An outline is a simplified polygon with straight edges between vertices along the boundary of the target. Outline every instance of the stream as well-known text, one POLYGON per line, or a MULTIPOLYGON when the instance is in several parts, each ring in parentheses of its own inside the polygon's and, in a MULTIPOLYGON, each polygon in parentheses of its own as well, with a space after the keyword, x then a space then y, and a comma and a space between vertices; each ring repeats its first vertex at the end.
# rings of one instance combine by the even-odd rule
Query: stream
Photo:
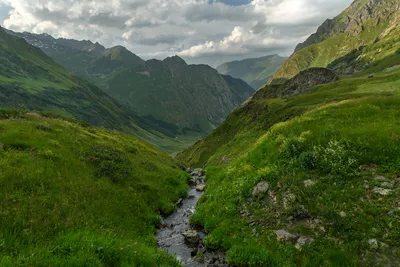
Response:
POLYGON ((196 206, 200 198, 203 194, 205 183, 204 181, 203 170, 197 169, 191 172, 192 179, 187 198, 179 201, 177 204, 178 208, 175 212, 163 220, 163 225, 157 233, 158 244, 160 248, 175 256, 182 265, 186 267, 201 267, 205 266, 209 267, 216 266, 229 266, 226 262, 224 253, 209 251, 205 249, 203 241, 205 236, 205 232, 197 231, 190 226, 190 218, 195 212, 196 206), (195 257, 196 255, 200 255, 200 257, 195 257), (191 235, 187 236, 189 232, 191 235))

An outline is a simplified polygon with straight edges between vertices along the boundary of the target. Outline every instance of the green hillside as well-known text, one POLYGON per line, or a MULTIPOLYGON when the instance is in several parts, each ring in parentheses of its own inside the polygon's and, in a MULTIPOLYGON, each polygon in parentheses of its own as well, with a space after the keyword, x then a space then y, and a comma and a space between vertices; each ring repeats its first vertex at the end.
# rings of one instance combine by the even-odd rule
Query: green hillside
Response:
POLYGON ((374 0, 369 1, 361 0, 357 0, 352 3, 352 5, 341 14, 332 20, 328 20, 318 29, 319 30, 303 43, 298 45, 294 54, 286 61, 273 78, 275 83, 291 78, 302 70, 312 67, 327 67, 332 68, 338 71, 342 74, 349 75, 356 73, 370 67, 370 65, 387 57, 397 50, 400 36, 400 32, 398 27, 400 19, 398 8, 398 1, 394 0, 384 0, 386 1, 374 0))
POLYGON ((134 137, 57 118, 48 118, 43 114, 0 110, 0 188, 2 199, 0 203, 0 266, 178 266, 177 262, 166 253, 156 250, 155 227, 160 221, 160 214, 166 214, 172 211, 177 200, 186 194, 186 186, 187 177, 174 160, 164 153, 134 137))
POLYGON ((236 78, 244 80, 246 82, 256 90, 266 84, 269 80, 288 58, 276 55, 272 55, 259 58, 254 58, 237 61, 230 62, 223 64, 217 68, 218 72, 225 75, 229 75, 236 78))
POLYGON ((85 78, 98 86, 124 106, 134 110, 137 114, 145 118, 153 125, 159 125, 164 131, 168 131, 179 140, 168 144, 170 150, 177 151, 186 147, 205 135, 223 122, 226 116, 246 100, 254 93, 254 89, 240 80, 218 74, 216 70, 206 65, 189 65, 182 59, 177 56, 171 57, 164 60, 151 60, 145 61, 122 46, 118 46, 108 49, 88 41, 82 41, 59 39, 55 39, 48 35, 40 35, 28 33, 17 33, 8 31, 12 34, 23 38, 31 44, 42 49, 45 53, 70 71, 85 78))
MULTIPOLYGON (((319 52, 328 47, 339 50, 347 49, 346 37, 341 33, 329 37, 327 41, 341 39, 339 43, 329 45, 323 41, 298 50, 284 65, 293 67, 292 75, 285 77, 285 83, 267 85, 259 90, 246 104, 231 114, 224 123, 204 139, 180 154, 178 158, 190 165, 207 167, 207 189, 198 206, 191 223, 205 228, 208 233, 206 244, 209 248, 226 250, 228 259, 233 266, 396 266, 400 264, 400 201, 399 158, 400 146, 398 140, 400 133, 400 44, 397 40, 400 21, 392 20, 380 34, 382 38, 372 42, 329 64, 336 71, 351 66, 355 70, 352 76, 335 77, 335 73, 328 69, 310 68, 304 71, 294 64, 293 58, 303 54, 305 61, 314 62, 325 54, 304 54, 309 48, 319 52)), ((370 1, 381 8, 392 1, 370 1)))
POLYGON ((175 135, 168 127, 153 120, 142 118, 128 108, 124 107, 100 89, 87 81, 70 73, 47 56, 39 49, 29 44, 22 39, 8 34, 0 28, 0 54, 2 61, 0 68, 0 106, 6 108, 45 111, 84 121, 94 125, 126 132, 136 135, 170 151, 174 151, 180 144, 174 140, 175 135))

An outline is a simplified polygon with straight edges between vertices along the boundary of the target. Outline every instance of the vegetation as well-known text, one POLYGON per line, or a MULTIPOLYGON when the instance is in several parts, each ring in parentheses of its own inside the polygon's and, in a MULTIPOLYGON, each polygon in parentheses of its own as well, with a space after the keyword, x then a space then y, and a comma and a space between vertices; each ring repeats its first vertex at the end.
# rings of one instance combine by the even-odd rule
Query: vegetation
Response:
POLYGON ((155 227, 160 221, 160 214, 169 214, 174 208, 173 203, 186 194, 188 177, 174 160, 164 153, 133 137, 80 123, 63 119, 45 114, 0 110, 0 193, 2 197, 0 223, 0 266, 179 266, 174 258, 156 249, 155 227))
POLYGON ((218 72, 225 75, 229 75, 238 79, 242 79, 246 82, 256 90, 265 85, 268 81, 276 72, 282 65, 287 59, 286 57, 281 57, 277 55, 272 55, 264 57, 230 62, 223 64, 217 68, 218 72))

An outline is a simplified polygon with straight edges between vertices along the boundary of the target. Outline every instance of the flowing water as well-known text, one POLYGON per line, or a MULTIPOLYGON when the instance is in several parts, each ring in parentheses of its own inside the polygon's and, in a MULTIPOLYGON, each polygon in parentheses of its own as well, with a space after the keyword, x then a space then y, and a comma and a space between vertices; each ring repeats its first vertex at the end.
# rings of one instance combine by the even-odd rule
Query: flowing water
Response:
POLYGON ((184 233, 189 230, 193 230, 190 224, 190 217, 195 213, 195 209, 198 202, 203 193, 196 190, 196 186, 200 185, 204 185, 204 177, 201 176, 202 170, 201 171, 192 173, 192 183, 196 185, 189 186, 188 197, 181 202, 178 209, 171 215, 163 220, 163 228, 160 229, 157 234, 158 243, 160 248, 175 256, 181 263, 184 267, 201 267, 205 266, 210 267, 229 266, 226 262, 224 252, 209 251, 204 248, 203 241, 205 233, 199 231, 200 239, 199 244, 188 244, 185 240, 184 233), (191 256, 201 251, 202 257, 198 260, 191 256))
POLYGON ((186 231, 192 229, 189 222, 191 216, 194 214, 197 203, 203 193, 196 191, 196 186, 191 186, 189 189, 188 197, 182 202, 180 207, 171 215, 163 220, 165 225, 166 226, 158 231, 157 236, 159 247, 176 256, 183 266, 191 267, 204 266, 204 263, 201 263, 192 258, 191 253, 195 248, 187 244, 186 244, 184 236, 182 234, 186 231))

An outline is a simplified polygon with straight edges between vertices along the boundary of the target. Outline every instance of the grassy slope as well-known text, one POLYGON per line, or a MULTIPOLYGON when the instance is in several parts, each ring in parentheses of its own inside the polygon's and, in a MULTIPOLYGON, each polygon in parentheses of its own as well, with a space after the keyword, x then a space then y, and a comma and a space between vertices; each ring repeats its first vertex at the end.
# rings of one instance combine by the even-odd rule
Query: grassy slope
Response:
MULTIPOLYGON (((296 52, 286 61, 273 78, 277 80, 291 78, 301 71, 311 67, 335 67, 330 65, 335 62, 343 64, 342 68, 336 69, 342 73, 346 73, 349 69, 353 73, 355 71, 366 69, 376 61, 384 59, 398 49, 399 38, 400 30, 397 28, 400 20, 400 14, 396 10, 389 18, 385 12, 380 15, 380 20, 372 16, 362 24, 362 33, 356 35, 352 35, 347 32, 324 38, 319 42, 308 46, 296 52), (352 59, 351 57, 356 49, 361 49, 361 53, 352 59), (351 60, 348 60, 350 56, 351 60)), ((368 1, 359 1, 361 5, 352 7, 345 11, 334 20, 338 24, 342 23, 342 17, 346 17, 348 12, 352 14, 358 8, 359 9, 365 5, 368 1)), ((388 0, 387 6, 395 6, 395 1, 388 0)), ((374 10, 375 13, 383 12, 379 5, 374 10)))
POLYGON ((234 77, 242 79, 248 83, 251 86, 256 89, 264 85, 268 80, 281 66, 285 62, 287 58, 281 57, 276 55, 252 59, 246 59, 241 61, 237 61, 226 63, 218 67, 217 70, 222 74, 230 75, 234 77))
POLYGON ((0 266, 177 266, 176 262, 164 253, 155 249, 156 242, 154 236, 155 226, 160 220, 158 211, 165 213, 171 212, 175 201, 186 194, 186 175, 169 156, 133 137, 99 128, 85 127, 78 124, 58 119, 45 118, 37 114, 0 111, 0 188, 2 199, 0 206, 0 266))
POLYGON ((398 110, 400 106, 400 53, 394 48, 392 53, 384 59, 374 61, 367 69, 353 77, 342 79, 332 84, 316 86, 305 94, 284 99, 265 99, 259 96, 270 90, 270 85, 260 90, 254 98, 229 116, 227 121, 206 138, 178 156, 194 166, 208 165, 207 190, 198 207, 192 222, 204 226, 209 233, 206 242, 210 248, 226 248, 228 258, 234 266, 366 266, 399 265, 400 249, 398 241, 400 237, 399 152, 400 119, 398 110), (292 233, 313 238, 315 242, 298 251, 294 245, 287 245, 277 242, 274 230, 285 229, 292 233), (373 192, 375 187, 385 187, 384 183, 375 178, 383 175, 388 183, 393 183, 392 192, 386 197, 373 192), (253 188, 261 181, 269 182, 269 192, 252 198, 253 188), (378 239, 378 248, 371 248, 367 240, 378 239), (316 183, 307 189, 302 182, 310 179, 316 183), (371 73, 375 74, 373 78, 367 78, 371 73))

